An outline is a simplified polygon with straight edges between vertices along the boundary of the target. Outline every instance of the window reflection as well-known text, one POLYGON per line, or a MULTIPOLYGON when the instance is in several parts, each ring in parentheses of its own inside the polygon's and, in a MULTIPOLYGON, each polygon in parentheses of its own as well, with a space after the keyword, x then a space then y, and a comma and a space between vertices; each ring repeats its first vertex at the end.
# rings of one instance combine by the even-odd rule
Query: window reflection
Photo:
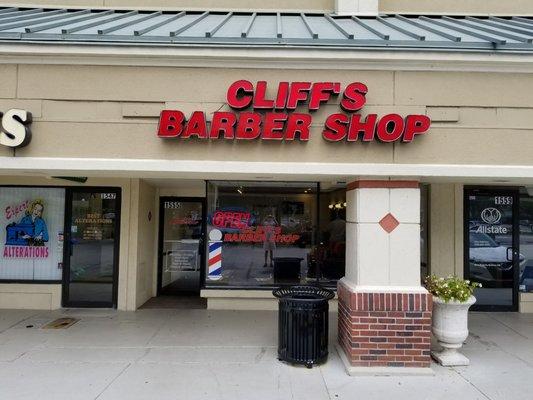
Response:
POLYGON ((208 183, 208 205, 207 228, 208 233, 206 286, 216 286, 247 287, 305 283, 317 281, 334 284, 344 273, 345 233, 345 189, 336 188, 320 193, 320 207, 317 183, 271 182, 239 182, 217 181, 208 183), (329 208, 333 201, 342 206, 329 208))

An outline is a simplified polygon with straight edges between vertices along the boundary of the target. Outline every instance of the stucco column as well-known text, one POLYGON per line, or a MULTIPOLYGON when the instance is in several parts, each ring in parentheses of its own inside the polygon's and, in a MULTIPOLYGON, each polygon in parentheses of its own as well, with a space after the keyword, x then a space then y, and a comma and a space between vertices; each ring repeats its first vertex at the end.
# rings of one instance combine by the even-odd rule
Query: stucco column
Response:
POLYGON ((420 283, 420 191, 418 181, 380 181, 360 180, 347 185, 346 246, 346 275, 338 283, 339 311, 339 343, 343 359, 349 373, 357 373, 360 369, 378 371, 379 368, 408 367, 411 372, 422 372, 429 371, 430 359, 430 334, 432 299, 420 283))

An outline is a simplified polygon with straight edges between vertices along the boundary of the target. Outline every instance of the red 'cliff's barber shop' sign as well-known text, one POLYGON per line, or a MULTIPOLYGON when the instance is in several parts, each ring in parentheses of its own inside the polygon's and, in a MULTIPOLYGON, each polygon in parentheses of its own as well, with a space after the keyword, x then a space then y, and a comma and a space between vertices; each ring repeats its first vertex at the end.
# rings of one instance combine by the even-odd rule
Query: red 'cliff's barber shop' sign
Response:
POLYGON ((426 133, 430 127, 430 118, 425 115, 410 115, 403 117, 398 114, 388 114, 381 116, 370 114, 364 117, 359 112, 366 103, 367 86, 360 82, 349 83, 343 90, 339 82, 279 82, 275 97, 267 98, 267 81, 260 81, 254 84, 246 80, 240 80, 233 83, 227 91, 227 104, 237 112, 218 111, 213 113, 209 127, 204 111, 194 111, 187 120, 183 112, 176 110, 163 110, 160 116, 158 136, 163 138, 234 139, 249 140, 260 139, 265 140, 308 141, 312 122, 311 112, 316 111, 334 96, 341 96, 340 107, 344 112, 331 114, 326 119, 322 135, 327 141, 359 141, 368 142, 376 140, 383 142, 411 142, 415 136, 426 133), (306 106, 308 113, 294 112, 298 106, 306 106))

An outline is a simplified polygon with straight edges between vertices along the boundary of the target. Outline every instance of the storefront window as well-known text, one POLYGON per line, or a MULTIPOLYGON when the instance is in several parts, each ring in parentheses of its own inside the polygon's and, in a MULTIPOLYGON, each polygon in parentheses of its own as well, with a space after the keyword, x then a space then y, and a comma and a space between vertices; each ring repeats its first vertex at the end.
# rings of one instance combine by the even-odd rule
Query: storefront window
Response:
POLYGON ((318 218, 317 196, 318 184, 309 183, 219 182, 208 183, 208 203, 207 232, 208 236, 206 286, 247 287, 304 283, 316 280, 316 272, 312 259, 316 239, 318 218))
POLYGON ((65 197, 65 190, 54 188, 5 187, 0 187, 0 242, 2 246, 0 261, 0 280, 58 281, 62 278, 63 255, 63 240, 65 197))
POLYGON ((320 198, 319 227, 319 242, 313 249, 310 260, 313 269, 318 271, 319 281, 325 285, 336 285, 336 281, 344 276, 345 270, 346 238, 346 192, 345 183, 339 185, 335 184, 330 187, 324 184, 320 186, 320 198))

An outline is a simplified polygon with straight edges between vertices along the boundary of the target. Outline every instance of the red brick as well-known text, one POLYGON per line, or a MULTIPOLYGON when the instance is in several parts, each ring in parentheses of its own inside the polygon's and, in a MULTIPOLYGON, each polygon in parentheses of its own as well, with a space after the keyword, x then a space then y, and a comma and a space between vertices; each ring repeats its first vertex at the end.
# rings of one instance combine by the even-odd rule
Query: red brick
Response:
POLYGON ((386 339, 388 340, 386 341, 393 343, 405 343, 405 338, 403 337, 390 337, 386 339))
POLYGON ((350 356, 352 365, 404 365, 409 366, 422 365, 429 366, 429 358, 432 299, 431 295, 398 293, 353 293, 340 282, 338 294, 339 300, 339 344, 350 356), (361 359, 361 357, 375 357, 375 359, 361 359), (403 357, 399 361, 395 357, 403 357))
POLYGON ((364 324, 351 324, 351 330, 369 330, 369 326, 370 325, 362 323, 364 324))
POLYGON ((386 314, 390 317, 395 318, 401 318, 405 316, 405 313, 401 311, 390 311, 386 314))
POLYGON ((395 331, 383 330, 378 332, 378 335, 384 337, 391 337, 395 336, 395 331))
POLYGON ((367 317, 371 314, 367 311, 351 311, 350 314, 351 316, 366 317, 367 317))
POLYGON ((387 350, 387 354, 394 355, 404 355, 404 350, 394 349, 389 349, 391 350, 387 350))
POLYGON ((353 356, 354 355, 365 355, 369 353, 370 349, 350 349, 349 353, 353 356))
POLYGON ((378 332, 375 330, 360 330, 360 336, 364 336, 373 337, 378 335, 378 332))
POLYGON ((400 361, 409 362, 413 361, 413 360, 412 356, 395 356, 395 361, 400 361))
POLYGON ((363 349, 376 349, 378 346, 378 344, 376 343, 360 343, 360 348, 363 349))

